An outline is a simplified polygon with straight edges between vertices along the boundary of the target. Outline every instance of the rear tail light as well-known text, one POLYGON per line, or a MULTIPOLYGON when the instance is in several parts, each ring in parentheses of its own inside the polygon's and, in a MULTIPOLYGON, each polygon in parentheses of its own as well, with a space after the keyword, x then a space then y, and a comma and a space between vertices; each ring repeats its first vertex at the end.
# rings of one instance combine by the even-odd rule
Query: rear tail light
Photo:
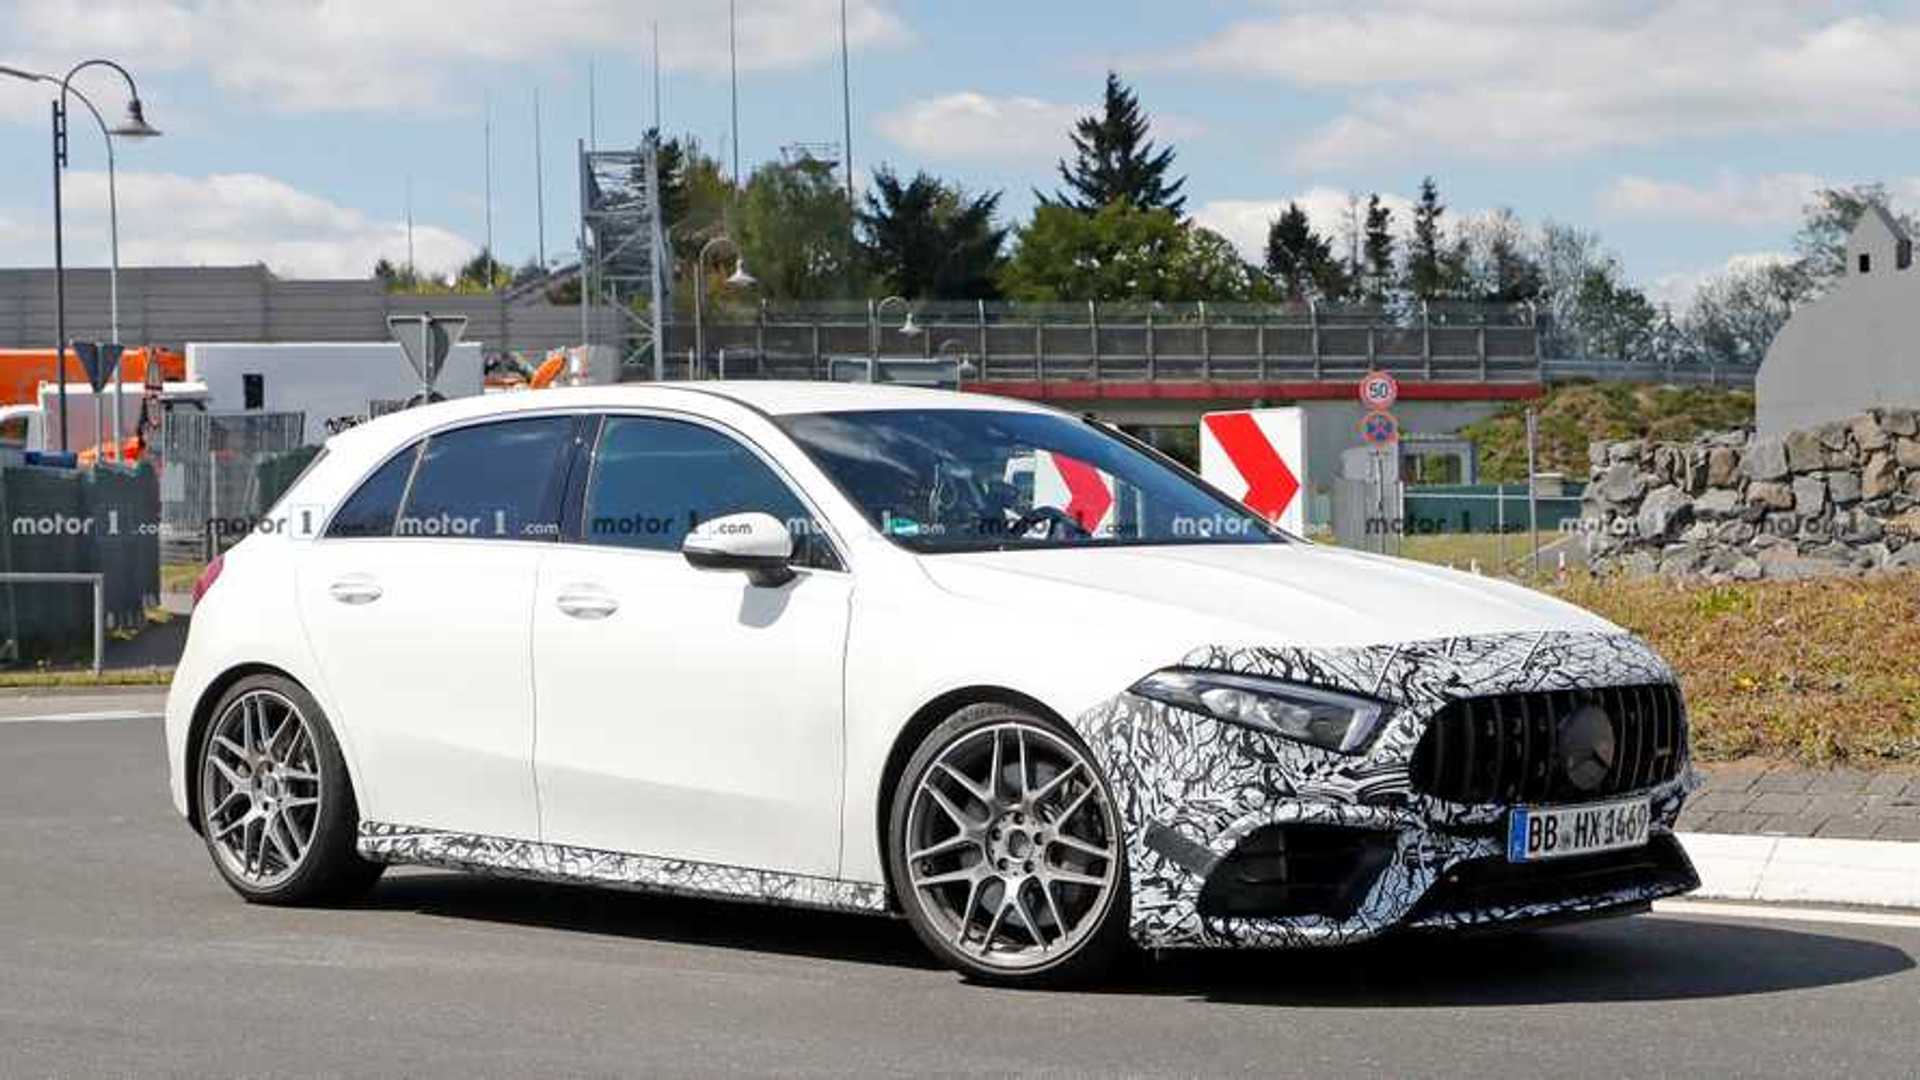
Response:
POLYGON ((218 578, 222 570, 224 562, 224 554, 213 557, 208 563, 195 581, 192 591, 192 603, 197 606, 201 599, 210 589, 218 578))

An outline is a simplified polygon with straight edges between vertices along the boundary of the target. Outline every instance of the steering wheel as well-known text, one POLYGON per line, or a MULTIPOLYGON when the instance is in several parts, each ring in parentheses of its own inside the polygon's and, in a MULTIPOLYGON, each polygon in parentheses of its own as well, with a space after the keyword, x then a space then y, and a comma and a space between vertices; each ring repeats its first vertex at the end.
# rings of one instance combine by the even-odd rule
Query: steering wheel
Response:
POLYGON ((1047 526, 1045 539, 1052 540, 1074 537, 1090 537, 1092 532, 1071 515, 1056 507, 1048 505, 1040 505, 1032 508, 1019 516, 1010 527, 1010 535, 1014 537, 1023 536, 1035 526, 1044 522, 1047 526))

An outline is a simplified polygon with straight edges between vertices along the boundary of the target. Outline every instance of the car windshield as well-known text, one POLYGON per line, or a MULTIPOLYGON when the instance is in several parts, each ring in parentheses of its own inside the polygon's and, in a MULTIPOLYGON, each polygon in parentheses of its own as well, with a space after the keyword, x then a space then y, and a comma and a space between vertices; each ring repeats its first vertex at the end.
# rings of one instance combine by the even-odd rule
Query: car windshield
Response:
POLYGON ((997 410, 909 409, 800 414, 781 418, 781 425, 887 537, 912 550, 925 553, 1016 548, 1282 542, 1284 534, 1174 466, 1093 423, 1061 415, 997 410))

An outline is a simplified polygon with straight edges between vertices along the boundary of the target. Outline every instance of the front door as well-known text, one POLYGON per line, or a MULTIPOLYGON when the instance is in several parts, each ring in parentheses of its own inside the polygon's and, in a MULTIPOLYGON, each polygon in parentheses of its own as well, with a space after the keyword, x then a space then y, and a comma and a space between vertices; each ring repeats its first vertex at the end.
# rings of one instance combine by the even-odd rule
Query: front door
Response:
POLYGON ((532 620, 537 717, 536 771, 544 840, 582 847, 814 875, 832 875, 838 868, 842 757, 842 680, 851 580, 794 490, 761 456, 730 432, 688 421, 644 416, 606 417, 591 456, 577 536, 545 552, 538 572, 532 620), (774 514, 796 534, 796 579, 775 589, 755 586, 741 573, 695 570, 678 552, 690 524, 746 510, 774 514))

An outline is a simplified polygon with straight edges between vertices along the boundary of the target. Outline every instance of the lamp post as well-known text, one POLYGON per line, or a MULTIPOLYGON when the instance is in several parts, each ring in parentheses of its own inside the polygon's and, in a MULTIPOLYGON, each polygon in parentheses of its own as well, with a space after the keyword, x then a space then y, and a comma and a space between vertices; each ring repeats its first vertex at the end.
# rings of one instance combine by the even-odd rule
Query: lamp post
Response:
POLYGON ((876 357, 879 349, 879 322, 884 316, 889 305, 896 303, 908 309, 899 331, 902 335, 910 337, 921 333, 921 328, 915 324, 911 301, 900 295, 888 295, 870 306, 870 350, 876 357))
MULTIPOLYGON (((97 58, 78 63, 60 80, 7 67, 6 74, 37 81, 58 82, 62 92, 52 103, 53 137, 53 191, 56 306, 56 362, 60 423, 60 451, 66 453, 69 443, 65 361, 67 352, 65 312, 62 178, 67 162, 67 97, 71 94, 79 96, 70 83, 77 74, 92 66, 110 67, 121 76, 129 88, 128 116, 115 128, 103 129, 108 137, 110 174, 112 167, 112 135, 134 138, 154 137, 161 133, 145 121, 136 85, 128 70, 112 60, 97 58)), ((114 305, 117 324, 117 221, 113 226, 116 268, 111 280, 116 287, 114 305)), ((117 202, 110 180, 110 209, 117 212, 117 202)), ((92 104, 83 95, 80 100, 100 119, 92 104)))
MULTIPOLYGON (((702 364, 705 356, 704 335, 705 270, 708 258, 715 246, 723 243, 733 248, 735 253, 735 269, 726 280, 726 284, 735 288, 753 287, 758 282, 746 270, 738 244, 726 233, 720 233, 710 238, 700 249, 695 260, 694 275, 695 323, 695 365, 702 364)), ((694 374, 690 369, 689 378, 694 374)))
MULTIPOLYGON (((107 156, 109 187, 110 261, 109 271, 110 315, 110 335, 115 344, 121 340, 118 316, 118 291, 117 186, 115 154, 112 133, 98 109, 84 93, 75 88, 69 91, 85 105, 102 134, 107 156)), ((23 80, 60 85, 62 80, 49 74, 0 65, 0 74, 23 80)), ((115 393, 113 419, 116 449, 121 428, 121 366, 116 364, 115 393)), ((64 367, 64 355, 57 361, 64 367)))

